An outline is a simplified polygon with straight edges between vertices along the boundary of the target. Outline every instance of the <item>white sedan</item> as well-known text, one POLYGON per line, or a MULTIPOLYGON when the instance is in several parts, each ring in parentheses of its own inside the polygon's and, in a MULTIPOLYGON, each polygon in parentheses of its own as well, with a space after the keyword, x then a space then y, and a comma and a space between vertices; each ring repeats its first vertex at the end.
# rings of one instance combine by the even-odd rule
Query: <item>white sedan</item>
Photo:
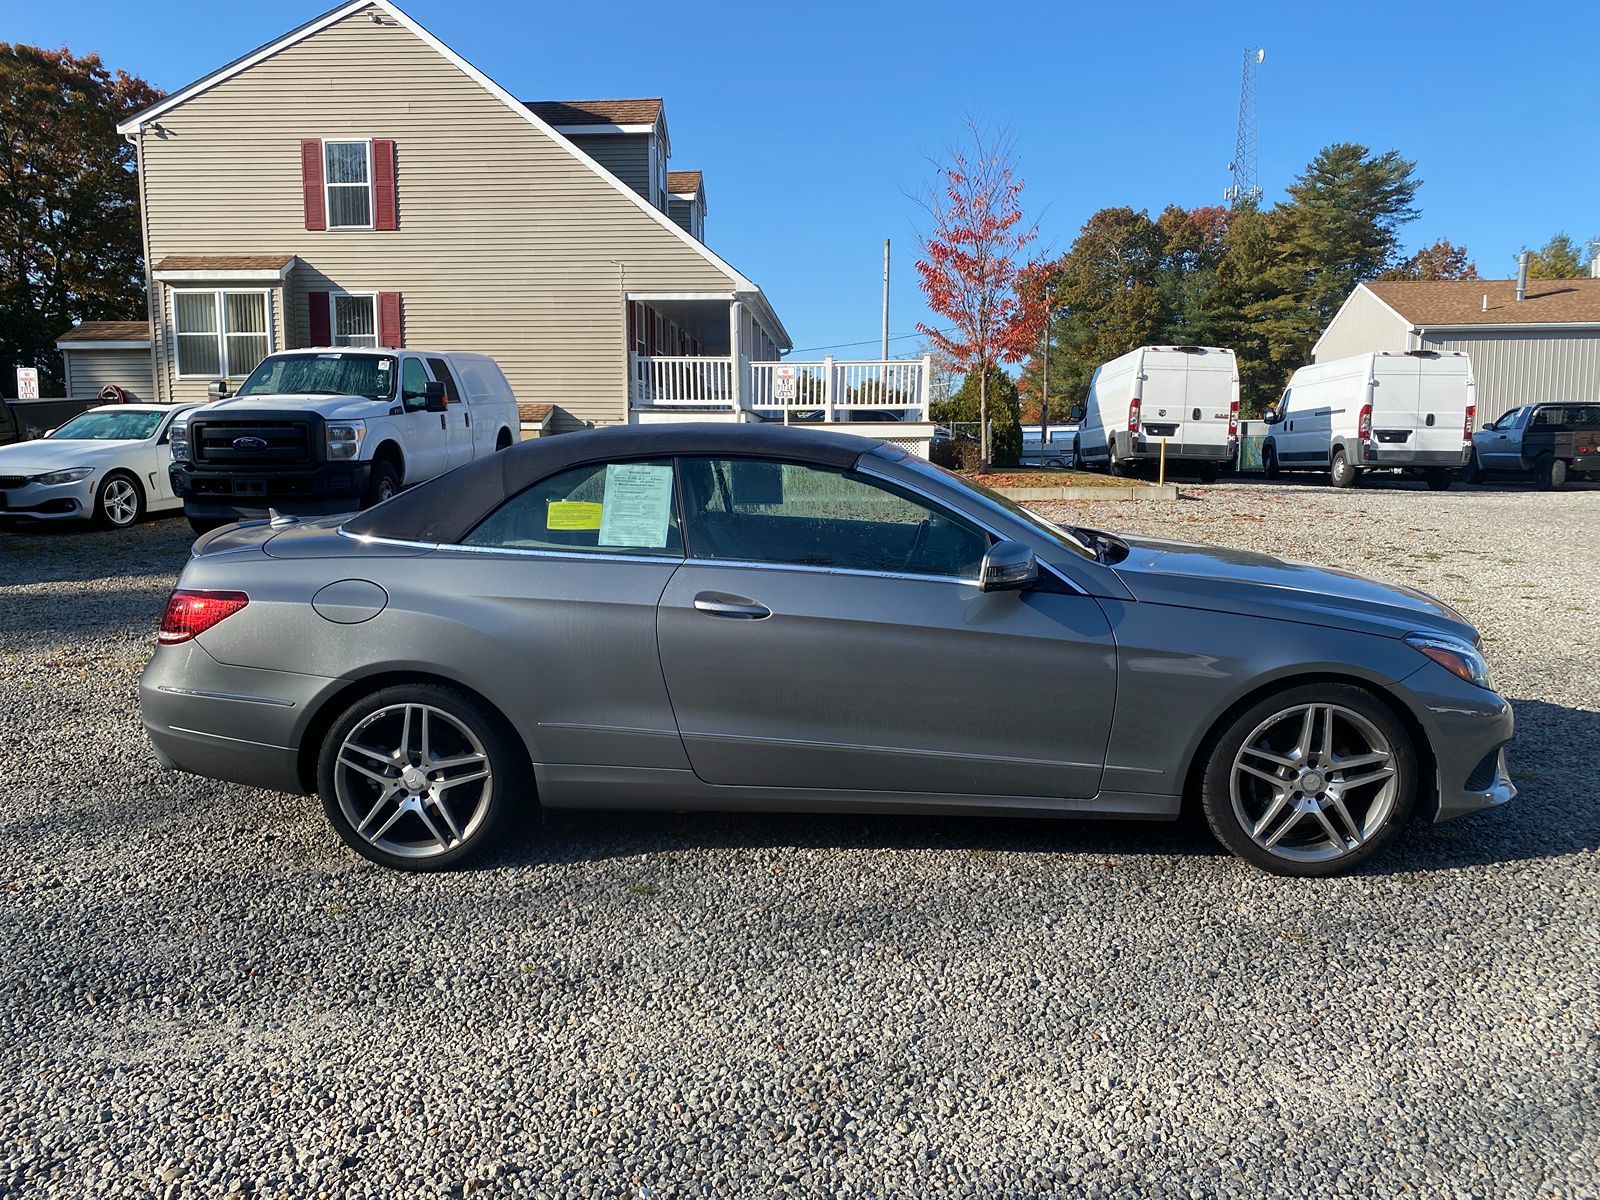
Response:
POLYGON ((116 404, 87 409, 43 438, 0 447, 0 516, 42 520, 90 520, 119 529, 131 525, 147 512, 181 507, 182 502, 172 491, 168 471, 167 432, 174 416, 199 406, 116 404))

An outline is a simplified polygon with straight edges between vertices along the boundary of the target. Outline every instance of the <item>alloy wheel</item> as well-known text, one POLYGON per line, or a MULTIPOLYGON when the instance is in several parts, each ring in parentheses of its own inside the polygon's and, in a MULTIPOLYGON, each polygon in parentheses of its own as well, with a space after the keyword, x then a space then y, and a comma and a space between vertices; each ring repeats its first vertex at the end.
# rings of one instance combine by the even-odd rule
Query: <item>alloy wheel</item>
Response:
POLYGON ((1370 719, 1343 705, 1314 703, 1291 706, 1266 718, 1248 735, 1234 758, 1230 774, 1230 796, 1235 817, 1256 845, 1274 856, 1294 862, 1323 862, 1352 855, 1386 827, 1395 811, 1400 782, 1394 746, 1370 719))
POLYGON ((101 507, 106 518, 112 525, 120 527, 131 524, 138 515, 139 501, 137 490, 131 482, 122 478, 113 478, 104 484, 101 494, 101 507))
POLYGON ((404 703, 379 708, 354 726, 341 744, 334 764, 334 790, 341 812, 357 836, 383 852, 403 858, 426 859, 452 851, 473 837, 490 812, 494 779, 488 756, 478 736, 458 718, 430 704, 404 703))

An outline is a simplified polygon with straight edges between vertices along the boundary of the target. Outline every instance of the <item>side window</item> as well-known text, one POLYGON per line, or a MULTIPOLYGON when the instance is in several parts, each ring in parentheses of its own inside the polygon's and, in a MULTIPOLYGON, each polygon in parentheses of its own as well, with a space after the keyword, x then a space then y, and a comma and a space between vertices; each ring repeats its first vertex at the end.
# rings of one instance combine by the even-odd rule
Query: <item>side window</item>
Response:
POLYGON ((1555 427, 1563 424, 1565 415, 1564 410, 1558 406, 1549 406, 1536 409, 1533 422, 1536 427, 1555 427))
POLYGON ((502 504, 463 539, 465 545, 482 547, 683 557, 683 542, 674 496, 673 469, 669 462, 592 464, 569 469, 531 486, 502 504))
POLYGON ((417 358, 408 356, 403 360, 402 377, 402 403, 407 411, 416 411, 425 405, 425 391, 429 378, 421 360, 417 358))
POLYGON ((446 361, 440 358, 429 358, 428 364, 435 380, 444 383, 447 405, 454 405, 461 402, 464 398, 446 361))
POLYGON ((933 576, 977 577, 989 541, 983 532, 965 521, 862 475, 831 469, 769 460, 741 459, 682 459, 679 464, 690 556, 696 558, 811 566, 933 576))
POLYGON ((1292 389, 1286 389, 1279 403, 1278 407, 1280 414, 1287 414, 1290 410, 1292 389))

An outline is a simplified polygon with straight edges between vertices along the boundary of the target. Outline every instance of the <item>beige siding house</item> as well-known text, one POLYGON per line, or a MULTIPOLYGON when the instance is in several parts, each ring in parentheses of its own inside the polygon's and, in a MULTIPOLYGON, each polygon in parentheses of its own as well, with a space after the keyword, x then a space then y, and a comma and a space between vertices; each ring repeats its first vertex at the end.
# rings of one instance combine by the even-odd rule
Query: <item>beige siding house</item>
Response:
POLYGON ((1520 404, 1546 400, 1600 400, 1600 279, 1527 280, 1520 294, 1517 280, 1381 281, 1358 285, 1314 347, 1312 361, 1323 362, 1376 350, 1465 351, 1473 361, 1479 422, 1484 424, 1520 404))
POLYGON ((689 395, 737 401, 753 361, 777 359, 791 341, 762 291, 704 244, 704 220, 670 212, 667 129, 661 100, 525 103, 494 83, 387 0, 355 0, 177 92, 120 127, 137 149, 150 288, 154 400, 202 400, 217 379, 238 380, 271 350, 318 345, 412 345, 485 352, 500 362, 522 403, 553 406, 542 427, 555 433, 583 422, 612 423, 649 416, 663 378, 694 381, 689 395))
POLYGON ((129 402, 150 402, 155 394, 149 322, 111 321, 86 321, 63 334, 56 342, 64 363, 66 397, 73 399, 97 399, 109 388, 120 389, 129 402))

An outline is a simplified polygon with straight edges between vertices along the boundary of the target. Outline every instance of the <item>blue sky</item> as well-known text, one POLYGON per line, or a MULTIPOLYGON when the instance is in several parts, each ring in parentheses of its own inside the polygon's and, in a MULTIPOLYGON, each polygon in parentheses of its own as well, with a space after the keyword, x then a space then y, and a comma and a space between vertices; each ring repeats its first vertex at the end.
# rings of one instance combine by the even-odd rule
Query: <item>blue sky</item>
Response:
MULTIPOLYGON (((1259 78, 1260 176, 1269 204, 1323 144, 1350 139, 1417 159, 1422 218, 1406 231, 1413 245, 1445 236, 1468 247, 1485 276, 1510 276, 1515 252, 1564 230, 1581 239, 1600 237, 1600 10, 1594 3, 1338 3, 891 4, 818 2, 794 5, 673 3, 533 4, 511 0, 400 0, 404 9, 496 80, 526 99, 665 96, 677 167, 706 171, 709 243, 768 292, 800 350, 835 345, 840 355, 872 354, 878 336, 882 238, 895 240, 892 334, 909 334, 925 315, 913 272, 918 211, 909 197, 929 180, 928 157, 960 134, 964 113, 1009 129, 1016 139, 1030 212, 1042 217, 1042 244, 1061 251, 1098 206, 1218 203, 1232 157, 1242 48, 1267 47, 1259 78)), ((0 37, 101 53, 105 60, 171 90, 332 6, 317 1, 262 4, 104 0, 24 6, 14 0, 0 37)), ((917 339, 897 338, 894 351, 910 352, 917 339)))

